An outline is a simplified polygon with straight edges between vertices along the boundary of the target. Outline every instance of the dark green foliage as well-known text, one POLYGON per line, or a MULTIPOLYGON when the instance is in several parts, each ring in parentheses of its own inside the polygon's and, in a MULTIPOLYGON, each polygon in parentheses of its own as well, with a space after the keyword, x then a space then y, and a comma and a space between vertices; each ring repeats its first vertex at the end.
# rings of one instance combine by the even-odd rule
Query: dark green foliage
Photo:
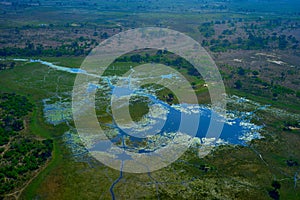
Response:
POLYGON ((248 40, 246 43, 246 49, 263 49, 268 43, 268 39, 266 38, 262 38, 264 37, 254 35, 251 33, 249 33, 248 40))
POLYGON ((193 68, 189 68, 188 70, 188 74, 192 76, 200 76, 200 75, 197 69, 193 68))
POLYGON ((276 190, 281 188, 281 186, 279 182, 277 181, 273 181, 272 184, 272 188, 273 186, 275 190, 276 188, 276 190))
POLYGON ((256 71, 254 71, 251 73, 255 76, 259 75, 259 72, 255 70, 256 71))
MULTIPOLYGON (((298 42, 297 39, 291 35, 288 37, 285 35, 280 35, 278 38, 276 34, 272 36, 266 36, 263 34, 257 33, 253 31, 250 31, 246 29, 246 33, 248 34, 248 38, 244 38, 238 37, 237 39, 231 40, 226 39, 220 40, 226 36, 223 35, 232 35, 234 32, 234 30, 225 29, 227 30, 223 30, 222 35, 219 35, 219 39, 212 39, 209 44, 207 41, 203 40, 202 43, 203 46, 210 46, 210 50, 214 52, 224 52, 228 50, 234 50, 238 49, 249 50, 260 50, 264 49, 277 48, 282 50, 286 49, 291 46, 293 50, 298 47, 299 40, 298 42), (273 45, 272 42, 276 42, 277 46, 273 45)), ((252 26, 250 26, 250 29, 255 29, 255 27, 252 23, 252 26)))
POLYGON ((204 46, 209 46, 209 42, 206 40, 202 40, 202 41, 201 45, 204 46))
POLYGON ((0 94, 0 108, 8 115, 12 115, 16 117, 22 117, 27 115, 29 111, 30 112, 31 112, 33 108, 33 106, 28 100, 26 97, 14 94, 3 93, 5 94, 0 94))
POLYGON ((14 186, 11 188, 6 188, 6 184, 8 184, 8 181, 12 180, 16 183, 22 180, 24 175, 25 177, 28 173, 29 175, 32 170, 35 170, 45 163, 45 161, 50 157, 53 148, 52 144, 52 140, 48 140, 40 141, 34 139, 30 139, 22 136, 18 136, 11 139, 11 143, 8 150, 6 151, 1 159, 1 164, 0 175, 6 177, 6 180, 0 183, 0 191, 4 191, 2 194, 8 192, 16 186, 14 186))
POLYGON ((242 88, 242 82, 239 80, 238 79, 235 83, 235 88, 240 89, 242 88))
POLYGON ((282 94, 295 94, 295 91, 291 89, 284 87, 280 85, 274 85, 272 89, 273 93, 282 94))
POLYGON ((281 35, 278 40, 278 48, 282 50, 286 48, 288 44, 288 40, 287 42, 286 37, 285 35, 281 35))
POLYGON ((300 128, 300 123, 296 120, 288 120, 283 122, 284 126, 283 129, 285 131, 291 131, 291 128, 289 127, 293 127, 300 128))
POLYGON ((222 34, 225 35, 231 35, 235 32, 232 30, 227 29, 223 31, 222 34))
POLYGON ((8 136, 3 133, 1 133, 0 136, 0 146, 7 144, 9 141, 9 136, 8 136))
POLYGON ((49 139, 41 141, 35 139, 28 136, 23 136, 18 132, 24 128, 23 121, 25 116, 33 110, 33 106, 26 97, 14 94, 2 93, 4 94, 0 94, 0 146, 5 145, 5 149, 3 146, 0 150, 1 157, 0 158, 0 199, 3 194, 7 194, 20 185, 30 176, 32 170, 35 170, 45 163, 50 156, 53 148, 53 142, 49 139))
POLYGON ((11 94, 3 93, 5 94, 0 94, 0 145, 3 145, 8 143, 9 139, 9 137, 15 135, 15 131, 19 131, 23 129, 24 127, 22 117, 26 116, 33 109, 33 105, 24 97, 19 95, 11 94))
POLYGON ((14 62, 3 62, 5 63, 0 63, 0 70, 13 69, 15 67, 16 63, 14 62))
POLYGON ((245 75, 245 70, 241 67, 239 67, 238 70, 238 74, 242 76, 245 75))
POLYGON ((196 69, 187 61, 183 58, 176 55, 167 51, 166 49, 164 50, 158 50, 148 49, 141 52, 132 52, 116 59, 112 65, 115 63, 122 62, 144 63, 157 63, 164 64, 168 66, 172 66, 178 68, 176 69, 184 68, 188 70, 188 75, 200 76, 200 75, 196 69))
POLYGON ((137 54, 134 54, 136 55, 132 55, 130 58, 130 61, 133 62, 140 63, 142 60, 141 55, 137 54))
POLYGON ((281 199, 280 198, 280 195, 278 190, 281 188, 281 184, 277 181, 273 181, 272 183, 272 187, 275 188, 269 191, 269 195, 272 199, 277 200, 281 199))
POLYGON ((289 167, 299 166, 298 162, 294 160, 290 159, 291 160, 287 160, 286 163, 289 167))
POLYGON ((269 196, 274 200, 279 200, 280 198, 279 192, 278 191, 274 189, 274 190, 269 191, 269 196))
POLYGON ((208 22, 201 24, 201 26, 199 28, 200 33, 206 37, 206 38, 211 37, 214 35, 215 35, 214 24, 210 22, 208 22))
POLYGON ((74 56, 87 55, 90 51, 85 49, 81 46, 79 46, 77 42, 75 42, 69 45, 62 45, 55 48, 48 48, 46 49, 38 47, 34 48, 30 46, 25 48, 13 47, 5 47, 0 49, 0 56, 47 56, 60 57, 64 55, 65 56, 74 56))

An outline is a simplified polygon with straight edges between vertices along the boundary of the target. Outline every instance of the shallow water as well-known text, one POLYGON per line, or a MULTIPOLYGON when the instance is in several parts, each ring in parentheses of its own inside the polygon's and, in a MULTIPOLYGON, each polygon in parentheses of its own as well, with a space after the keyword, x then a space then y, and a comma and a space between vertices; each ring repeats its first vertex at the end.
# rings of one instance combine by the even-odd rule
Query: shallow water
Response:
MULTIPOLYGON (((130 138, 131 141, 139 142, 150 139, 146 136, 150 136, 155 133, 164 137, 166 133, 174 133, 178 132, 187 134, 193 137, 200 138, 201 143, 211 142, 211 145, 229 144, 240 145, 247 145, 247 142, 253 139, 258 139, 262 137, 258 132, 262 127, 250 123, 249 113, 245 113, 246 117, 244 119, 235 117, 229 118, 217 114, 216 121, 224 122, 224 126, 219 138, 214 138, 214 140, 210 140, 205 137, 211 120, 212 113, 213 111, 209 107, 196 105, 185 104, 172 106, 158 99, 153 95, 139 91, 138 94, 147 97, 151 100, 150 107, 154 105, 156 106, 160 106, 160 113, 166 113, 165 115, 157 116, 146 115, 145 120, 137 127, 129 127, 127 128, 121 127, 114 123, 113 126, 119 133, 111 142, 116 142, 122 140, 124 143, 124 138, 130 138), (184 119, 184 124, 182 125, 182 119, 184 119), (200 121, 196 119, 200 117, 200 121)), ((140 152, 141 153, 146 153, 153 152, 158 148, 165 145, 165 143, 161 143, 159 147, 153 148, 136 146, 136 148, 132 146, 129 147, 125 145, 119 146, 122 148, 140 152)), ((95 151, 99 150, 104 151, 108 150, 111 146, 106 144, 105 146, 102 141, 98 143, 90 150, 95 151)), ((121 92, 119 87, 117 94, 119 95, 123 94, 128 96, 128 90, 121 92)))
MULTIPOLYGON (((203 143, 210 123, 211 117, 213 111, 207 106, 190 105, 186 104, 172 106, 158 99, 154 95, 147 93, 143 90, 133 91, 126 86, 122 87, 116 87, 111 82, 110 77, 101 77, 107 82, 113 94, 119 97, 134 94, 148 97, 152 102, 148 106, 158 105, 167 112, 166 116, 146 116, 146 122, 148 119, 148 124, 143 124, 139 127, 148 126, 146 132, 150 133, 159 128, 158 134, 177 132, 179 131, 186 134, 200 138, 203 143), (189 122, 182 125, 182 118, 189 122), (197 123, 197 117, 201 117, 199 123, 197 123), (195 132, 190 130, 198 130, 195 132), (179 126, 180 122, 182 126, 179 126), (165 124, 162 127, 161 124, 165 124)), ((219 139, 219 143, 225 143, 242 145, 246 145, 249 140, 262 137, 258 132, 261 127, 254 124, 250 123, 251 115, 254 113, 242 113, 241 117, 232 117, 230 118, 218 115, 216 119, 224 122, 224 126, 219 139)), ((81 74, 85 74, 89 75, 86 71, 76 68, 71 68, 59 66, 47 61, 15 58, 14 61, 31 62, 37 62, 47 66, 53 69, 70 73, 81 74)), ((112 124, 120 133, 116 140, 124 136, 130 136, 132 140, 140 140, 140 138, 129 135, 126 133, 133 132, 138 132, 139 130, 131 128, 123 129, 123 130, 116 124, 112 124)), ((92 83, 88 85, 87 93, 92 92, 100 87, 92 83)), ((172 78, 173 75, 167 74, 160 77, 166 79, 172 78)), ((94 149, 100 148, 97 144, 94 149)), ((145 132, 145 128, 140 130, 145 132)), ((93 73, 91 76, 95 76, 93 73)))

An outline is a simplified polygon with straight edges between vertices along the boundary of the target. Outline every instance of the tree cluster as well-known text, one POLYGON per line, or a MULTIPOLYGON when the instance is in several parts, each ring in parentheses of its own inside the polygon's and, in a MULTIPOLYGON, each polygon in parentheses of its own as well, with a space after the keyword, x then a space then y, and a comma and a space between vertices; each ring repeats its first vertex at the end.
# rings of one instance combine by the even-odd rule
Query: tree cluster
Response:
POLYGON ((20 95, 4 93, 0 93, 0 198, 5 194, 7 194, 19 186, 25 181, 30 178, 31 171, 35 170, 45 163, 50 156, 53 148, 53 141, 49 139, 40 141, 30 136, 21 134, 20 131, 24 129, 24 125, 23 122, 25 117, 33 110, 33 106, 26 97, 20 95))

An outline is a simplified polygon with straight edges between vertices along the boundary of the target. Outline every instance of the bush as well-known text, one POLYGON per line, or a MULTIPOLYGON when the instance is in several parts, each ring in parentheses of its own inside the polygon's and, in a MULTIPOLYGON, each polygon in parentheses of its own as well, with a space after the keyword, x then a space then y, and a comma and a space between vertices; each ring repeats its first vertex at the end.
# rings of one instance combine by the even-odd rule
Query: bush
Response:
POLYGON ((242 82, 239 80, 238 79, 235 83, 235 88, 238 89, 242 88, 242 82))
POLYGON ((255 76, 259 75, 259 72, 257 71, 252 71, 252 74, 255 76))
POLYGON ((241 67, 239 67, 238 70, 238 74, 242 76, 246 75, 245 74, 245 70, 241 67))

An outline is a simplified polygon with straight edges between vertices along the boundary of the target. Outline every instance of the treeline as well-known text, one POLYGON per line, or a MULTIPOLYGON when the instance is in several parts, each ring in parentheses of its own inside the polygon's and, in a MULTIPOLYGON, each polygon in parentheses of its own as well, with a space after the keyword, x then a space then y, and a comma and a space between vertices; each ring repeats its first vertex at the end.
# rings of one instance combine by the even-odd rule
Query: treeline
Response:
MULTIPOLYGON (((285 100, 289 98, 291 98, 295 100, 300 97, 300 91, 297 91, 287 87, 277 84, 272 80, 267 81, 259 77, 259 72, 255 70, 245 69, 241 67, 239 67, 234 70, 231 70, 230 74, 225 74, 223 71, 223 78, 225 82, 225 83, 230 85, 236 89, 259 96, 263 96, 273 100, 274 101, 281 100, 285 100)), ((231 68, 232 66, 226 64, 222 66, 225 67, 231 68)), ((283 78, 284 74, 282 74, 283 78)))
POLYGON ((249 50, 257 50, 268 49, 272 48, 272 49, 276 48, 282 50, 289 48, 296 49, 299 47, 299 41, 293 36, 280 35, 280 36, 275 35, 265 37, 261 36, 257 36, 251 33, 250 32, 247 39, 243 39, 240 37, 232 41, 231 41, 227 39, 219 39, 203 40, 202 42, 202 46, 209 46, 210 50, 214 52, 224 52, 228 50, 234 50, 238 49, 249 50))
POLYGON ((196 76, 200 76, 199 72, 187 61, 183 58, 171 53, 166 49, 164 50, 157 50, 155 53, 154 50, 150 51, 148 52, 150 53, 141 54, 135 53, 137 54, 126 55, 116 59, 115 62, 123 62, 144 63, 157 63, 164 64, 168 66, 172 66, 177 68, 178 69, 182 68, 187 69, 187 73, 190 75, 196 76))
MULTIPOLYGON (((96 46, 98 45, 98 42, 94 39, 88 39, 81 36, 81 37, 74 39, 72 42, 68 43, 64 43, 59 46, 55 47, 49 46, 43 46, 43 44, 35 44, 31 41, 27 41, 24 48, 16 47, 4 47, 0 49, 0 56, 49 56, 53 57, 68 56, 77 56, 88 55, 91 50, 96 46)), ((109 37, 107 32, 103 32, 105 33, 101 33, 100 37, 101 39, 105 39, 109 37)), ((98 34, 96 31, 93 35, 98 34)))
POLYGON ((202 42, 202 46, 208 46, 212 52, 224 52, 228 50, 234 50, 238 49, 247 50, 253 50, 272 49, 276 48, 282 50, 290 48, 295 49, 299 48, 299 42, 294 35, 290 35, 288 36, 283 34, 279 36, 275 31, 271 34, 265 33, 261 27, 265 28, 267 30, 277 28, 277 29, 281 28, 292 29, 290 30, 296 29, 300 25, 296 22, 292 22, 291 20, 285 21, 281 19, 275 19, 264 22, 259 18, 254 22, 250 24, 245 22, 242 29, 238 28, 237 23, 243 22, 243 19, 239 19, 218 21, 214 21, 202 23, 198 28, 199 32, 206 38, 202 42), (219 25, 221 24, 226 24, 228 28, 222 31, 216 36, 215 25, 219 25), (247 36, 243 38, 239 36, 243 31, 247 36))
POLYGON ((0 49, 0 56, 6 57, 7 56, 49 56, 53 57, 70 56, 77 56, 88 55, 91 50, 92 49, 87 49, 83 46, 79 46, 76 42, 69 45, 62 45, 58 47, 52 48, 45 48, 41 46, 36 47, 32 44, 24 48, 12 47, 5 47, 0 49))
POLYGON ((20 131, 24 129, 24 118, 33 110, 33 106, 26 97, 14 94, 0 93, 0 198, 11 192, 17 187, 21 185, 30 178, 31 171, 35 170, 45 163, 50 156, 53 148, 52 140, 49 139, 41 141, 35 139, 30 136, 21 134, 20 131))
POLYGON ((9 69, 13 69, 15 67, 16 63, 14 62, 4 62, 6 63, 2 62, 4 63, 0 63, 0 71, 3 70, 9 69))

